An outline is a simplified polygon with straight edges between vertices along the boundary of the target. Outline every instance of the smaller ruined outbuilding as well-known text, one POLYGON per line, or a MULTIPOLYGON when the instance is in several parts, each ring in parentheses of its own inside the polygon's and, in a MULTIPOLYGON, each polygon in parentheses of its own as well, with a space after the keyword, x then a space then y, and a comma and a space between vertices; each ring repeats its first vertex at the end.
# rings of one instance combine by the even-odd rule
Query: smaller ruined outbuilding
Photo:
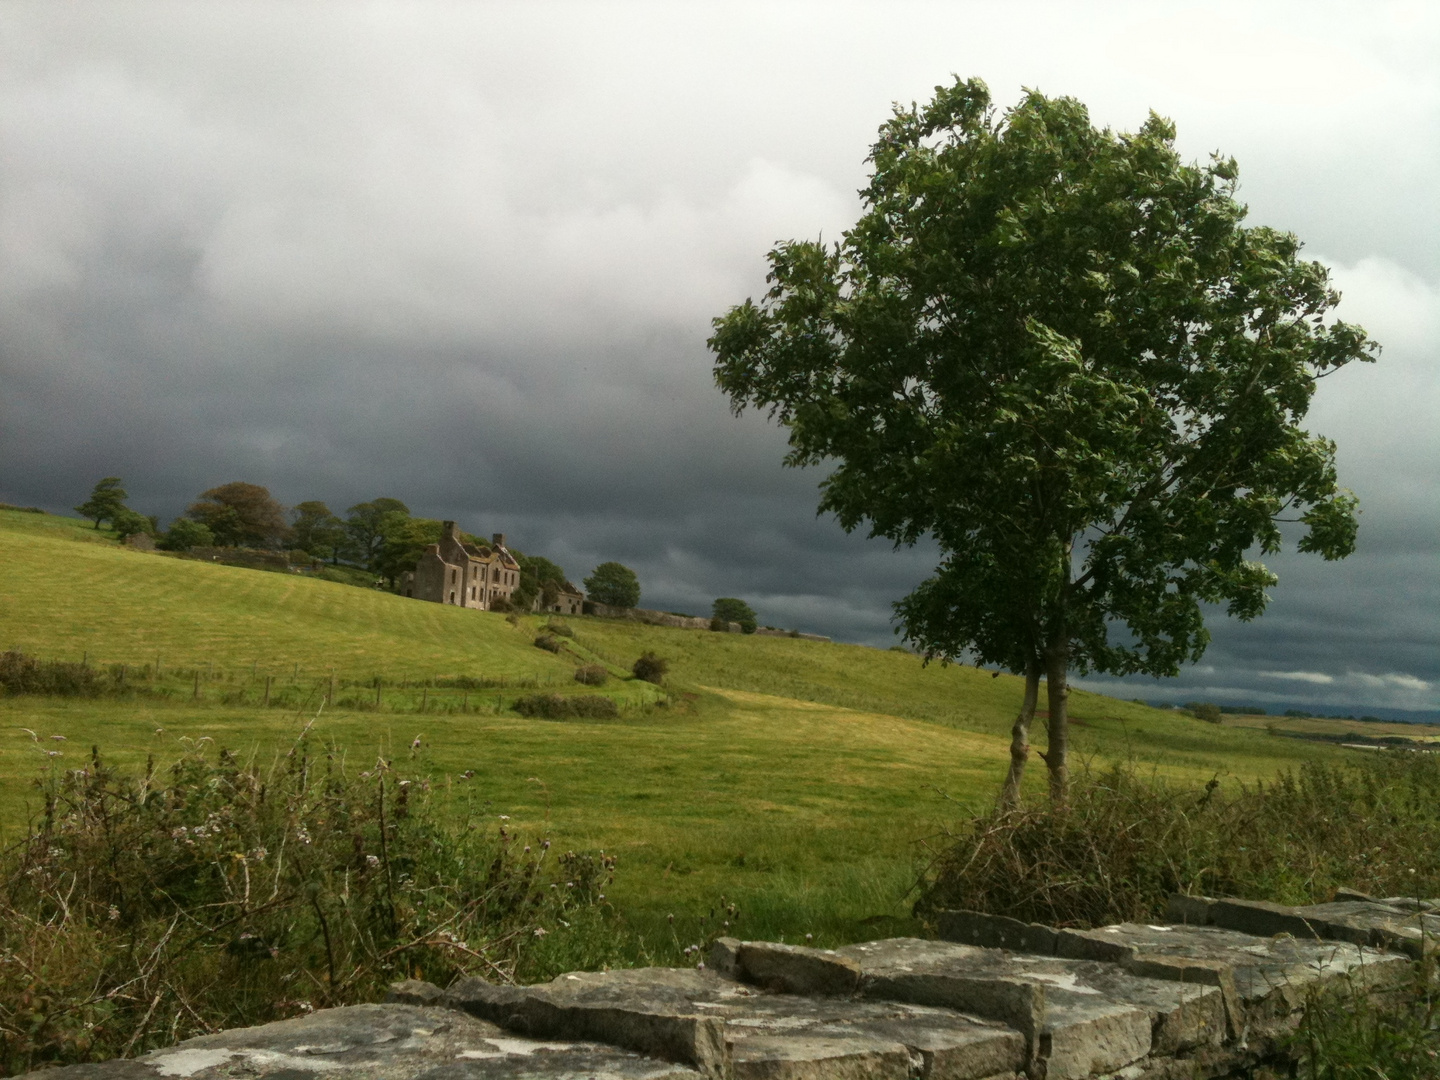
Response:
POLYGON ((400 592, 407 597, 480 610, 492 610, 499 600, 508 604, 520 578, 520 565, 506 548, 504 534, 494 534, 490 547, 469 543, 462 536, 455 521, 444 521, 441 541, 427 547, 421 555, 414 571, 402 574, 399 581, 400 592))

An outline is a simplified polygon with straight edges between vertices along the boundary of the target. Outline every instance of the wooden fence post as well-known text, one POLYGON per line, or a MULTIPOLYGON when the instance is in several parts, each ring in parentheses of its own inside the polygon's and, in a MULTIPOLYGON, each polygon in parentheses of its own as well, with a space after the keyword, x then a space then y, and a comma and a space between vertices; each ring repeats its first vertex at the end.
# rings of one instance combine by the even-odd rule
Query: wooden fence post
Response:
POLYGON ((194 673, 194 687, 192 695, 192 700, 198 700, 200 695, 200 673, 197 666, 194 673))
POLYGON ((268 707, 270 703, 271 686, 273 677, 267 674, 265 682, 264 698, 263 701, 264 706, 268 707))

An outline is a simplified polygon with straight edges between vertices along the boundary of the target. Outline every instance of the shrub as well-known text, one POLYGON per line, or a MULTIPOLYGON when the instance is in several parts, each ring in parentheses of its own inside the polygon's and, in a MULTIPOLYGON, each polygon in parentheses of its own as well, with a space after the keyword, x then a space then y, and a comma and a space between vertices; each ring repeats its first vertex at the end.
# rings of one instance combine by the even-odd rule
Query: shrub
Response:
POLYGON ((586 664, 576 670, 574 677, 576 681, 588 686, 602 686, 608 681, 609 673, 603 665, 597 664, 586 664))
POLYGON ((648 651, 640 656, 632 667, 632 673, 635 678, 659 685, 668 671, 668 660, 662 658, 652 652, 648 651))
POLYGON ((1377 895, 1440 896, 1440 756, 1397 752, 1343 767, 1310 762, 1268 784, 1222 788, 1217 779, 1198 789, 1140 777, 1121 766, 1077 783, 1068 807, 1028 804, 1010 813, 995 811, 971 820, 938 856, 916 909, 966 908, 1056 925, 1093 926, 1161 918, 1170 892, 1184 892, 1303 904, 1328 900, 1341 885, 1377 895))
POLYGON ((197 547, 209 547, 215 543, 215 536, 211 529, 203 523, 187 518, 180 518, 173 522, 167 532, 159 539, 158 546, 165 550, 181 552, 197 547))
POLYGON ((584 718, 612 718, 618 716, 618 707, 613 699, 600 695, 583 695, 568 697, 556 694, 538 694, 517 699, 512 706, 513 710, 523 716, 530 716, 549 719, 584 718))
POLYGON ((1205 702, 1192 702, 1186 704, 1185 708, 1193 714, 1196 718, 1209 723, 1218 724, 1222 723, 1222 710, 1217 704, 1205 702))
POLYGON ((94 753, 83 767, 43 777, 44 810, 26 839, 5 853, 0 871, 0 1067, 9 1075, 43 1066, 134 1055, 209 1030, 268 1022, 321 1007, 378 1000, 389 982, 412 974, 443 984, 468 972, 508 980, 536 935, 598 897, 600 888, 550 888, 572 879, 572 862, 598 881, 613 871, 614 859, 574 856, 552 868, 548 841, 527 847, 504 827, 480 830, 465 800, 431 793, 427 780, 404 778, 384 759, 356 776, 334 749, 315 754, 303 739, 265 769, 227 753, 188 753, 168 771, 123 776, 94 753))
POLYGON ((30 694, 81 697, 99 697, 115 689, 114 680, 109 674, 79 663, 56 661, 43 661, 15 650, 0 654, 0 687, 8 694, 30 694))
POLYGON ((562 647, 562 642, 555 637, 549 634, 541 634, 535 638, 534 643, 535 647, 540 648, 553 653, 558 653, 562 647))
POLYGON ((1286 1047, 1298 1062, 1292 1074, 1302 1080, 1430 1080, 1440 1073, 1440 993, 1436 989, 1440 968, 1433 956, 1415 965, 1413 984, 1402 1005, 1376 1003, 1361 980, 1339 979, 1308 995, 1303 1018, 1286 1047))
POLYGON ((552 619, 547 623, 545 628, 549 633, 571 639, 575 636, 574 631, 564 622, 560 620, 552 619))

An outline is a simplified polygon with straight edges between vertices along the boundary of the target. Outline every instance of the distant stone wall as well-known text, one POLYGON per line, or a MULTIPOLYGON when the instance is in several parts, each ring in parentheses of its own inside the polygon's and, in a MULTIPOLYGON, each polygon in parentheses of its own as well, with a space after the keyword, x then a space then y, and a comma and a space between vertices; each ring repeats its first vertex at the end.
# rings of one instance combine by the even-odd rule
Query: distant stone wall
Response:
MULTIPOLYGON (((710 619, 699 617, 685 616, 645 609, 618 607, 587 601, 584 604, 584 613, 606 618, 635 621, 651 625, 685 629, 710 630, 710 619)), ((738 624, 731 624, 736 626, 738 632, 738 624)))
POLYGON ((831 642, 831 638, 821 635, 762 627, 756 629, 755 634, 759 636, 767 636, 793 638, 801 640, 823 642, 831 642))
POLYGON ((1297 908, 1254 902, 1177 897, 1164 925, 1125 924, 1089 931, 1057 929, 974 912, 941 912, 939 941, 903 937, 829 950, 721 937, 697 967, 575 972, 532 986, 494 984, 473 976, 444 989, 418 980, 395 984, 386 1004, 323 1010, 302 1018, 204 1036, 134 1059, 32 1072, 34 1080, 552 1080, 1087 1080, 1214 1080, 1251 1075, 1261 1065, 1289 1074, 1289 1042, 1315 990, 1347 984, 1382 1008, 1394 1008, 1415 994, 1413 958, 1433 950, 1440 925, 1440 900, 1376 899, 1347 893, 1328 904, 1297 908))

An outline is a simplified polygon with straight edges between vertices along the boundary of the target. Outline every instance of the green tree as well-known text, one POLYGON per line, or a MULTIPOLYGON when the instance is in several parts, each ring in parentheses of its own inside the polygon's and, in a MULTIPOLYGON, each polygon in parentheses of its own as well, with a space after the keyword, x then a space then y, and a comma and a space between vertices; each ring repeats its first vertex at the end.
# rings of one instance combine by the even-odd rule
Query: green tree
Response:
POLYGON ((398 499, 381 498, 349 507, 345 524, 350 544, 350 554, 369 569, 376 570, 378 557, 390 532, 400 529, 410 516, 409 508, 398 499))
POLYGON ((443 524, 437 520, 406 517, 402 520, 394 519, 389 521, 383 544, 373 563, 373 570, 385 577, 392 589, 401 573, 414 570, 419 559, 425 548, 440 541, 442 537, 443 524))
POLYGON ((299 503, 291 511, 291 544, 319 559, 329 559, 333 562, 337 562, 347 535, 344 522, 331 512, 327 505, 321 501, 310 500, 299 503))
POLYGON ((127 507, 123 507, 112 516, 112 526, 118 537, 122 541, 133 535, 153 532, 153 524, 150 518, 127 507))
POLYGON ((633 571, 617 562, 611 561, 598 565, 591 576, 584 579, 583 584, 590 600, 603 605, 632 608, 638 605, 641 591, 637 576, 633 571))
POLYGON ((93 519, 97 530, 103 521, 112 520, 118 512, 125 508, 125 504, 128 494, 122 486, 123 480, 119 477, 106 477, 99 481, 94 487, 88 499, 73 509, 83 517, 93 519))
POLYGON ((159 545, 162 549, 172 551, 187 551, 195 547, 207 547, 215 544, 215 537, 209 528, 200 522, 187 518, 181 518, 174 521, 159 541, 159 545))
POLYGON ((231 482, 202 492, 199 500, 187 509, 186 515, 211 529, 217 543, 227 546, 273 547, 282 544, 288 536, 289 530, 283 509, 265 487, 244 482, 231 482))
POLYGON ((923 107, 896 110, 873 148, 862 217, 838 244, 783 242, 770 253, 769 290, 759 305, 748 300, 714 322, 715 375, 736 411, 762 407, 789 429, 789 466, 835 463, 822 485, 821 510, 903 545, 931 536, 942 553, 935 575, 895 606, 903 631, 928 656, 998 665, 1027 677, 1003 800, 1017 798, 1041 676, 1047 681, 1049 790, 1058 802, 1067 794, 1067 681, 1070 670, 1166 676, 1200 657, 1208 642, 1202 604, 1224 604, 1230 615, 1249 620, 1263 611, 1276 576, 1246 553, 1279 551, 1283 519, 1304 523, 1297 547, 1332 560, 1349 554, 1356 540, 1356 499, 1337 485, 1334 444, 1301 428, 1318 377, 1378 352, 1360 328, 1326 317, 1339 299, 1320 264, 1301 260, 1295 236, 1244 224, 1233 159, 1185 165, 1174 149, 1174 127, 1154 113, 1135 135, 1096 130, 1081 102, 1032 93, 998 116, 983 82, 958 80, 923 107))
POLYGON ((714 601, 711 617, 725 623, 739 623, 744 633, 753 634, 758 626, 757 616, 751 607, 742 600, 735 598, 719 598, 714 601))

